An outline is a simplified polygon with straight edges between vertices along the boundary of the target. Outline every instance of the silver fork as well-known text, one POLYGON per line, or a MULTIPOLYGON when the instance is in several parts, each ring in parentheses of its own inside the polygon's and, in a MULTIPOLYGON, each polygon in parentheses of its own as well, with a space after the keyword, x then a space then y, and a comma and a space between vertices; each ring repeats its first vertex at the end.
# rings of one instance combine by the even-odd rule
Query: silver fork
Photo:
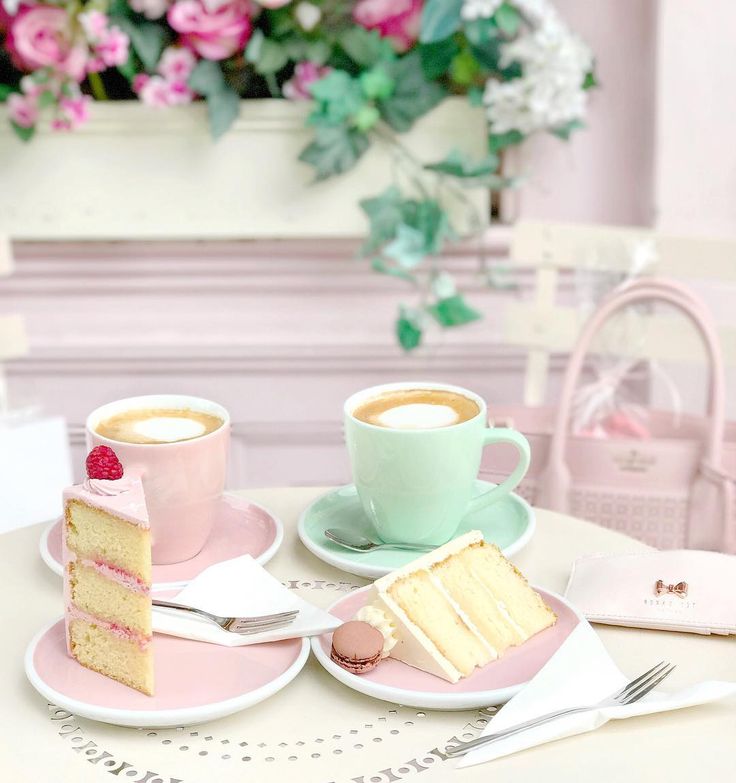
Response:
POLYGON ((248 635, 266 631, 275 630, 289 625, 298 615, 298 609, 273 614, 249 617, 223 617, 195 608, 174 602, 160 599, 153 599, 152 604, 159 607, 179 610, 195 614, 213 622, 223 629, 241 635, 248 635))
POLYGON ((537 726, 545 724, 559 717, 593 710, 605 707, 631 704, 639 700, 663 681, 677 667, 663 661, 630 682, 621 690, 595 704, 560 710, 539 717, 498 732, 446 747, 445 752, 447 756, 454 757, 461 756, 474 749, 537 726))

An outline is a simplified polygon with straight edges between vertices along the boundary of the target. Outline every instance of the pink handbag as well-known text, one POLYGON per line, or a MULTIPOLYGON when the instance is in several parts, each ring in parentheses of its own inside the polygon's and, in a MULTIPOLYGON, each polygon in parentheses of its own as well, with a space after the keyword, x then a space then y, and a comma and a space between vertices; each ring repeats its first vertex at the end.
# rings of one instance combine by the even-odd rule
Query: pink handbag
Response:
MULTIPOLYGON (((617 289, 605 298, 583 329, 566 368, 559 404, 555 407, 488 406, 495 425, 509 424, 524 433, 531 443, 532 457, 530 469, 518 491, 533 504, 576 516, 620 531, 661 549, 686 548, 721 550, 736 553, 736 423, 725 422, 725 374, 717 331, 705 306, 684 285, 658 278, 640 278, 617 289), (599 439, 568 433, 573 396, 591 341, 610 316, 630 304, 655 300, 671 303, 687 316, 703 338, 710 365, 710 401, 707 416, 682 416, 676 427, 672 412, 649 410, 648 422, 650 439, 621 438, 599 439)), ((498 449, 486 452, 480 476, 498 482, 513 468, 513 457, 498 449)))

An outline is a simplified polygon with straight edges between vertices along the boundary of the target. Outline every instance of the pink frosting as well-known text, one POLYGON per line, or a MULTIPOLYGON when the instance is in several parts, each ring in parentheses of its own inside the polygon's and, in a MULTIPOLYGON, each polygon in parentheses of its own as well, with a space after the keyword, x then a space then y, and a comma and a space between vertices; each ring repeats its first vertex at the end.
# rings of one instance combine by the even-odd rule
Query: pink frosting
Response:
POLYGON ((74 485, 65 489, 63 495, 64 503, 71 499, 76 499, 126 520, 132 524, 145 528, 150 527, 143 488, 140 476, 133 472, 129 472, 118 480, 87 479, 83 484, 74 485))
POLYGON ((83 611, 73 604, 68 604, 65 611, 67 628, 71 620, 79 619, 101 627, 119 637, 128 640, 136 642, 141 650, 145 650, 152 641, 152 636, 148 636, 132 629, 120 625, 116 623, 107 621, 83 611))
POLYGON ((121 585, 130 590, 146 595, 150 594, 150 585, 145 582, 135 575, 119 567, 100 559, 94 560, 87 558, 77 558, 75 553, 70 552, 69 560, 78 560, 84 566, 92 568, 106 578, 121 585))

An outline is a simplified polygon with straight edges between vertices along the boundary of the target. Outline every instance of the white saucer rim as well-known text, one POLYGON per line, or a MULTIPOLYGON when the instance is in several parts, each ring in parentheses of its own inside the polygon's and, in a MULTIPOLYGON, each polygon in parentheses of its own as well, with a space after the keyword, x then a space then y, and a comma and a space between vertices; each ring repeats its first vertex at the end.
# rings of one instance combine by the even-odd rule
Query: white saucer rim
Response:
MULTIPOLYGON (((347 671, 331 660, 330 656, 323 651, 319 635, 311 638, 312 653, 323 668, 340 682, 355 691, 380 700, 395 703, 414 708, 450 711, 473 709, 506 703, 527 685, 529 680, 510 686, 493 690, 464 692, 455 694, 433 693, 402 689, 373 682, 347 671)), ((577 617, 579 622, 587 622, 583 615, 564 597, 557 592, 534 585, 534 589, 554 598, 564 605, 577 617)), ((346 600, 347 596, 341 596, 326 609, 329 613, 340 602, 346 600)), ((367 590, 372 585, 368 585, 348 594, 351 596, 367 590)))
MULTIPOLYGON (((362 565, 346 559, 324 548, 308 536, 306 528, 307 516, 318 503, 327 497, 349 488, 354 488, 354 483, 349 483, 326 491, 322 493, 307 505, 300 514, 297 525, 297 531, 299 538, 305 547, 321 561, 350 574, 369 579, 377 579, 389 573, 395 569, 368 564, 362 565)), ((522 535, 508 546, 502 549, 504 556, 510 558, 526 546, 532 538, 536 529, 536 514, 533 507, 522 497, 516 493, 512 492, 508 494, 525 510, 528 521, 527 528, 522 535)), ((476 480, 489 484, 493 482, 487 482, 483 479, 476 480)))
MULTIPOLYGON (((164 728, 193 725, 222 718, 248 708, 269 698, 289 684, 303 669, 309 657, 310 646, 308 637, 301 638, 301 648, 293 663, 274 679, 254 690, 232 698, 210 704, 166 710, 144 711, 100 707, 65 695, 48 685, 38 673, 33 662, 34 653, 40 641, 63 617, 57 617, 38 631, 28 644, 24 657, 24 668, 26 676, 34 689, 50 702, 83 718, 113 725, 138 728, 164 728)), ((70 664, 79 665, 70 658, 70 664)))
MULTIPOLYGON (((283 543, 284 533, 284 528, 282 520, 268 508, 244 496, 234 492, 224 492, 223 496, 245 501, 250 505, 257 508, 269 516, 274 521, 275 535, 272 544, 254 560, 260 565, 265 565, 274 557, 283 543)), ((63 566, 50 553, 48 542, 51 531, 62 518, 61 514, 44 527, 39 542, 39 550, 42 560, 52 572, 59 576, 63 576, 63 566)), ((187 585, 191 580, 182 580, 171 582, 156 582, 152 584, 152 590, 157 592, 181 588, 187 585)))

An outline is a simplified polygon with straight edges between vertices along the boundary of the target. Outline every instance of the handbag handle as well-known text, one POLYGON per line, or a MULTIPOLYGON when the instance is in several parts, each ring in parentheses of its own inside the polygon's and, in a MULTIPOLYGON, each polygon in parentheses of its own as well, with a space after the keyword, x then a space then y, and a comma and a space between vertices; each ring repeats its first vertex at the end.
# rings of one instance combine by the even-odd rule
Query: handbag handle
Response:
POLYGON ((701 467, 701 472, 710 474, 713 469, 719 475, 725 428, 725 382, 724 365, 716 329, 704 305, 686 289, 674 282, 655 278, 640 278, 617 289, 605 299, 583 328, 568 362, 565 374, 551 442, 548 462, 542 474, 538 501, 539 505, 562 511, 567 511, 569 499, 570 473, 565 461, 568 423, 570 418, 574 391, 580 376, 583 363, 593 339, 607 320, 614 314, 630 304, 646 301, 662 301, 673 305, 686 315, 701 335, 709 358, 711 373, 711 386, 709 421, 704 458, 701 467))

